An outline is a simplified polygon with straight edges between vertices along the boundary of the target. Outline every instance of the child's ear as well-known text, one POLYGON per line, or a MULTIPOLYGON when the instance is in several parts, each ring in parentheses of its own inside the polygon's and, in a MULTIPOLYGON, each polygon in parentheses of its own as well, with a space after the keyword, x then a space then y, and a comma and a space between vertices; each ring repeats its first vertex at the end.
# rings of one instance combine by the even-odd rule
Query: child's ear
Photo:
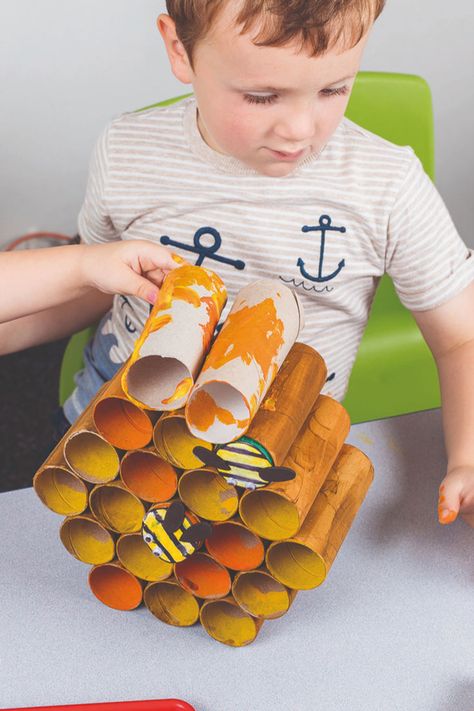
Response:
POLYGON ((157 27, 163 39, 170 63, 172 71, 176 78, 183 83, 188 84, 192 83, 194 74, 186 51, 183 45, 176 34, 176 28, 174 20, 168 14, 160 14, 157 20, 157 27))

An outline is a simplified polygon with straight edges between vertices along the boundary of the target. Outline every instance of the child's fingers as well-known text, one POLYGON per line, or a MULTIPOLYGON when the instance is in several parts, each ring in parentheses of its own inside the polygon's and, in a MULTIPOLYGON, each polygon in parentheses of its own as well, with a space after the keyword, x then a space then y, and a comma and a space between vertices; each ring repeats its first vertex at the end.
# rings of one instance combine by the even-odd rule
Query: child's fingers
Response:
POLYGON ((120 293, 124 293, 141 298, 149 303, 154 304, 158 295, 159 290, 158 287, 146 278, 141 276, 130 270, 126 282, 120 290, 120 293))
POLYGON ((442 483, 439 489, 438 510, 438 519, 440 524, 445 525, 452 523, 457 517, 460 506, 461 482, 449 481, 445 479, 442 483))

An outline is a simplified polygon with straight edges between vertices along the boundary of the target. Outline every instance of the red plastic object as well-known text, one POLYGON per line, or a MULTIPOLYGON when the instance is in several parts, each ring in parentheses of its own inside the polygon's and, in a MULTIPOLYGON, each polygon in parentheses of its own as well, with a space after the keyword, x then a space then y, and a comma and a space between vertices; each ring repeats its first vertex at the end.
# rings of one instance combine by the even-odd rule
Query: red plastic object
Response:
POLYGON ((184 701, 177 699, 164 699, 162 700, 128 701, 69 705, 46 706, 34 707, 24 707, 12 709, 0 709, 0 711, 195 711, 194 707, 184 701))

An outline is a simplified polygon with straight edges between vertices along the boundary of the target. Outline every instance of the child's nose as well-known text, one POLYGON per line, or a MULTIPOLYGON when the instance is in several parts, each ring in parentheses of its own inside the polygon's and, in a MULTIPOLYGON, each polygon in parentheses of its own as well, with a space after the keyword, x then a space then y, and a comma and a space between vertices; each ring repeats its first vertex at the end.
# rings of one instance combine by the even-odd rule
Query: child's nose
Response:
POLYGON ((315 118, 312 110, 307 109, 305 110, 298 110, 287 112, 280 117, 274 128, 274 132, 285 145, 277 147, 278 150, 297 150, 306 147, 306 142, 313 137, 315 130, 315 118))

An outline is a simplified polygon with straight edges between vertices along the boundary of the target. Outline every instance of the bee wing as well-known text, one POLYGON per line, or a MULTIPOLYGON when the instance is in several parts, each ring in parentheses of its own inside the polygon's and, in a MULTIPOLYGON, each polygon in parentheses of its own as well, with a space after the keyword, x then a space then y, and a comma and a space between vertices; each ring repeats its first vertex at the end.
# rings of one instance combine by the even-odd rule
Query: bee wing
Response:
POLYGON ((277 482, 281 482, 293 480, 296 476, 295 471, 290 468, 286 467, 270 467, 266 468, 262 468, 259 472, 261 479, 269 483, 277 482))
POLYGON ((185 530, 180 540, 184 542, 188 542, 195 546, 196 546, 200 543, 211 534, 212 530, 212 526, 207 522, 201 522, 194 524, 185 530))
POLYGON ((175 501, 167 508, 165 516, 163 523, 163 527, 167 533, 171 533, 179 529, 182 524, 184 520, 185 514, 185 507, 181 501, 175 501))
POLYGON ((201 460, 205 465, 217 468, 221 470, 227 471, 231 470, 229 464, 224 460, 214 451, 201 446, 197 446, 193 448, 193 452, 197 458, 201 460))

